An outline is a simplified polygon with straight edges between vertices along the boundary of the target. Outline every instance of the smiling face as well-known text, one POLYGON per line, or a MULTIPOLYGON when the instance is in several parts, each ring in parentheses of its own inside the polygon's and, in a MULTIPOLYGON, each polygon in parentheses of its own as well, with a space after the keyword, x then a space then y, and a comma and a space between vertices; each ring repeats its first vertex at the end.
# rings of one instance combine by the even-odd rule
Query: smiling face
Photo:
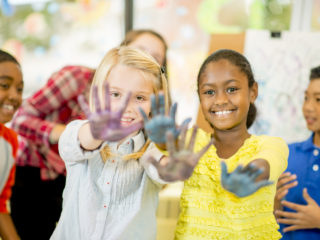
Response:
POLYGON ((215 130, 228 130, 239 126, 246 128, 247 116, 250 104, 254 102, 257 96, 257 85, 256 83, 249 89, 247 76, 242 72, 240 71, 238 67, 230 63, 229 61, 223 59, 221 60, 209 62, 202 74, 199 83, 199 93, 202 110, 206 119, 215 130))
POLYGON ((21 70, 19 66, 15 63, 8 61, 4 62, 0 62, 0 122, 3 123, 9 122, 12 118, 14 114, 21 104, 22 102, 23 80, 21 70))
POLYGON ((146 114, 149 115, 151 110, 151 103, 150 96, 154 93, 152 81, 149 78, 154 77, 137 69, 125 65, 117 64, 111 71, 107 79, 109 84, 111 105, 111 110, 115 111, 119 110, 125 99, 128 93, 131 92, 131 96, 127 107, 125 110, 121 119, 121 124, 124 126, 128 126, 134 123, 141 122, 143 119, 139 111, 139 107, 143 109, 146 114))
POLYGON ((305 92, 305 97, 303 107, 303 111, 304 117, 306 121, 308 129, 314 132, 320 132, 320 78, 316 78, 311 80, 307 89, 305 92))
POLYGON ((127 45, 134 48, 137 48, 148 53, 149 54, 154 57, 154 58, 160 65, 164 65, 165 58, 166 52, 166 48, 163 42, 157 37, 156 36, 149 33, 144 33, 140 35, 134 40, 131 43, 127 45))

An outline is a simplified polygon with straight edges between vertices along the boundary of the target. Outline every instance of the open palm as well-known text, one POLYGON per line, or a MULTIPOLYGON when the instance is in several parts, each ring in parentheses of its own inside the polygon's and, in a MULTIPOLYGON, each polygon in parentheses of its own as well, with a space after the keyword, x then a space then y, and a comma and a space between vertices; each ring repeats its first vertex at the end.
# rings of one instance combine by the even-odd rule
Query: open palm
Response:
POLYGON ((166 143, 166 132, 172 132, 174 138, 177 138, 180 132, 182 127, 187 125, 191 120, 191 118, 186 119, 179 128, 176 125, 176 117, 177 103, 174 103, 170 110, 170 114, 168 117, 165 113, 165 102, 163 93, 159 95, 157 99, 154 94, 151 97, 151 109, 152 117, 153 118, 149 119, 144 111, 140 108, 141 115, 143 116, 144 122, 144 127, 147 134, 150 139, 155 143, 166 143))
POLYGON ((193 151, 197 129, 197 127, 194 127, 191 138, 189 144, 186 144, 186 139, 187 125, 182 128, 180 139, 177 146, 172 132, 167 132, 166 136, 167 140, 166 144, 169 154, 166 165, 162 165, 158 162, 151 156, 146 160, 151 162, 155 166, 158 171, 160 178, 168 182, 178 181, 182 181, 187 179, 191 176, 194 169, 202 155, 205 153, 212 144, 212 140, 202 149, 198 153, 194 153, 193 151))
POLYGON ((256 182, 256 179, 265 171, 261 168, 259 168, 252 163, 244 167, 240 165, 232 172, 228 174, 226 163, 222 161, 221 166, 222 171, 221 174, 221 183, 224 188, 229 191, 233 193, 239 197, 244 197, 248 196, 252 194, 262 187, 272 184, 273 182, 266 180, 256 182))
POLYGON ((85 100, 84 95, 79 95, 78 99, 80 106, 86 115, 89 121, 92 136, 96 139, 107 141, 118 141, 124 138, 134 132, 138 130, 142 127, 142 123, 137 123, 130 126, 126 127, 121 126, 121 119, 122 115, 126 108, 128 104, 131 94, 128 94, 124 102, 118 111, 112 112, 111 109, 109 87, 106 83, 105 100, 105 108, 102 110, 101 105, 98 95, 97 87, 95 86, 93 90, 93 94, 95 106, 95 112, 91 112, 88 105, 85 100))

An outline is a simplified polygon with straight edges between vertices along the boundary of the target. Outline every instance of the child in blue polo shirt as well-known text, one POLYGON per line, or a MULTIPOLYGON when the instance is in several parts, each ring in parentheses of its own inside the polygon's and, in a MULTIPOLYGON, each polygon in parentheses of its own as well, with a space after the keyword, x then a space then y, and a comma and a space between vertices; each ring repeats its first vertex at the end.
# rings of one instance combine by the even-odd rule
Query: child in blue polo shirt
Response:
POLYGON ((305 92, 305 97, 303 105, 303 113, 309 130, 312 131, 312 135, 306 140, 302 142, 289 144, 289 155, 287 171, 280 176, 277 186, 277 193, 275 197, 275 215, 279 224, 281 224, 281 228, 283 235, 282 239, 289 240, 307 239, 312 240, 320 240, 320 148, 320 66, 311 70, 309 86, 305 92))

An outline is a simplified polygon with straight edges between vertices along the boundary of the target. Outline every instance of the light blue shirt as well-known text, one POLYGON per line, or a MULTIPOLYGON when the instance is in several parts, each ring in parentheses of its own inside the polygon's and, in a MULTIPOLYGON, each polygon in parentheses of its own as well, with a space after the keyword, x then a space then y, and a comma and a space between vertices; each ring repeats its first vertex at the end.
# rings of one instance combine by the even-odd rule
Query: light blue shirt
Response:
POLYGON ((57 226, 50 240, 96 240, 105 239, 112 240, 116 239, 131 240, 149 240, 156 239, 156 212, 158 204, 158 193, 161 187, 164 182, 159 179, 158 174, 154 167, 149 164, 142 164, 149 153, 158 160, 162 157, 162 153, 151 143, 147 150, 141 159, 137 160, 123 160, 122 157, 130 153, 135 152, 141 149, 145 142, 145 138, 142 130, 135 136, 124 141, 118 146, 119 143, 115 142, 104 143, 100 149, 93 151, 84 151, 80 146, 78 135, 79 128, 87 121, 77 120, 68 124, 59 141, 59 152, 66 165, 67 173, 66 185, 63 195, 63 209, 57 226), (107 143, 112 153, 110 158, 104 163, 100 155, 100 151, 107 143))

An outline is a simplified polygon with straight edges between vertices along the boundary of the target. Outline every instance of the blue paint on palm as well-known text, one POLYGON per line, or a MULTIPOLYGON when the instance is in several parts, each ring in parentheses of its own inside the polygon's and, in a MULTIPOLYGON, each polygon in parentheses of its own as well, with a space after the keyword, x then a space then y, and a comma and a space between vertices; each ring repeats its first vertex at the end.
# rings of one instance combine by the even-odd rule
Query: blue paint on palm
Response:
POLYGON ((173 104, 170 110, 170 116, 165 115, 165 102, 163 93, 158 95, 158 102, 154 95, 151 96, 151 112, 153 118, 149 119, 145 112, 140 108, 141 115, 143 116, 144 122, 144 127, 146 132, 148 136, 153 142, 158 143, 166 143, 166 133, 171 132, 176 140, 180 132, 182 127, 188 124, 191 120, 190 118, 186 119, 182 124, 180 128, 177 128, 175 119, 177 107, 177 103, 173 104))
POLYGON ((229 173, 227 171, 227 167, 225 162, 221 162, 221 183, 224 188, 229 191, 233 193, 239 197, 245 197, 250 195, 254 193, 262 187, 272 184, 273 182, 266 180, 256 182, 257 177, 261 175, 264 170, 255 166, 254 164, 250 164, 246 167, 239 165, 233 172, 229 173))

